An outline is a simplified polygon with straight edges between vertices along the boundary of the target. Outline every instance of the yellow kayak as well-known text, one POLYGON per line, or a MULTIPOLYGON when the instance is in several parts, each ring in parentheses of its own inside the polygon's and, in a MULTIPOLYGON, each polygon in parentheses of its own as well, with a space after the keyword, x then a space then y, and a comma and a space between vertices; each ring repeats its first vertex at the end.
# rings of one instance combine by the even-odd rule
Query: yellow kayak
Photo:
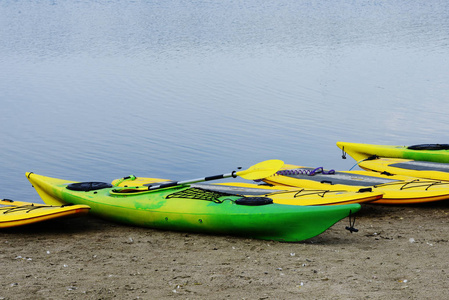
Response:
POLYGON ((42 204, 14 201, 12 200, 4 199, 0 201, 0 228, 15 227, 59 218, 68 217, 79 216, 89 213, 90 207, 86 205, 76 205, 54 206, 42 204))
POLYGON ((377 204, 405 204, 429 202, 449 199, 449 181, 443 181, 396 175, 383 175, 379 173, 367 171, 328 171, 321 168, 314 169, 301 166, 285 164, 275 175, 263 179, 264 182, 272 184, 276 187, 279 185, 298 187, 309 189, 323 189, 334 190, 359 191, 365 189, 383 193, 383 198, 376 201, 370 202, 377 204))
MULTIPOLYGON (((273 187, 266 185, 261 185, 249 183, 233 182, 227 182, 229 183, 209 184, 199 183, 193 184, 190 186, 217 192, 236 194, 248 197, 270 197, 274 203, 280 204, 309 206, 322 205, 335 205, 357 203, 363 203, 380 200, 384 193, 377 191, 347 191, 323 189, 313 189, 295 188, 284 186, 277 186, 273 187)), ((156 185, 160 183, 172 182, 166 179, 129 176, 121 179, 117 179, 112 182, 113 186, 128 187, 134 187, 156 185)))
POLYGON ((417 161, 404 159, 390 158, 379 158, 377 159, 367 160, 357 163, 360 167, 366 170, 390 174, 394 174, 424 178, 435 180, 442 180, 449 181, 449 163, 442 163, 423 161, 417 161))

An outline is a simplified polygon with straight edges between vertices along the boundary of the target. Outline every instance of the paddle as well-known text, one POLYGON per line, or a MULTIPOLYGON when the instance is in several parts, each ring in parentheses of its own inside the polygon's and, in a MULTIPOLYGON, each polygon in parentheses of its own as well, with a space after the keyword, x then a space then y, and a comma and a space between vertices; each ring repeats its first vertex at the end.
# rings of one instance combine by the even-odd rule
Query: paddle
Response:
POLYGON ((148 186, 148 190, 160 189, 184 184, 190 184, 200 182, 215 180, 232 177, 236 178, 238 176, 250 180, 260 179, 268 177, 272 175, 280 169, 284 164, 284 162, 280 160, 267 160, 252 166, 246 170, 238 171, 232 171, 231 173, 218 175, 195 179, 182 181, 170 182, 164 184, 160 184, 152 186, 148 186))

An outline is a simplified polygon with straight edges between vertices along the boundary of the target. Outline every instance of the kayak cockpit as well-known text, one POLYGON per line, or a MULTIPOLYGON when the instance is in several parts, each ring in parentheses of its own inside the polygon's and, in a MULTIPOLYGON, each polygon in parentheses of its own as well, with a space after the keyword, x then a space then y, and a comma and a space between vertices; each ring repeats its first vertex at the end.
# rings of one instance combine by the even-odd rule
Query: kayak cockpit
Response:
POLYGON ((111 188, 112 186, 111 184, 103 182, 76 182, 78 183, 74 183, 67 185, 66 189, 77 191, 85 191, 85 192, 103 189, 106 188, 111 188))

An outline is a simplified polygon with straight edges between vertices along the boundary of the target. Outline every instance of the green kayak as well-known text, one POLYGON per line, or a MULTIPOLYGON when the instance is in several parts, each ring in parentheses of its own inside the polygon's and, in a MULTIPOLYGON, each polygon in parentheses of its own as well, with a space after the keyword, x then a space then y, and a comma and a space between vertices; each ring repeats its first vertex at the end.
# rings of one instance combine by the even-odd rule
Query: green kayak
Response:
MULTIPOLYGON (((343 152, 348 154, 358 162, 374 155, 379 157, 411 159, 418 161, 428 161, 445 163, 449 163, 449 144, 421 144, 409 146, 378 145, 357 143, 337 142, 337 145, 343 152)), ((343 154, 344 158, 345 154, 343 154)))
POLYGON ((187 184, 151 190, 142 187, 132 188, 114 187, 110 184, 98 182, 78 182, 47 177, 31 173, 26 173, 27 177, 44 201, 50 205, 75 204, 85 204, 91 208, 90 214, 120 223, 157 229, 231 235, 236 235, 260 239, 293 242, 304 240, 318 235, 340 220, 360 210, 360 204, 354 204, 327 206, 304 206, 276 204, 269 197, 243 197, 235 194, 212 191, 193 187, 187 184))

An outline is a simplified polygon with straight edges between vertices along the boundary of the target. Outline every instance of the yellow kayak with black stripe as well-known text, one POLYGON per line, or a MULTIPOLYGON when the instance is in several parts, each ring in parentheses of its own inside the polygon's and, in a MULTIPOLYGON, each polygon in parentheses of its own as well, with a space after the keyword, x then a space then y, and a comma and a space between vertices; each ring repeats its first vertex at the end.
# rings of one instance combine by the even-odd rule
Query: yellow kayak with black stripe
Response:
POLYGON ((299 187, 310 189, 318 189, 359 191, 363 189, 369 189, 373 191, 380 192, 384 194, 382 199, 370 203, 375 204, 405 204, 429 202, 444 200, 449 199, 449 181, 443 181, 426 179, 407 176, 395 175, 384 175, 379 173, 367 171, 343 171, 325 170, 322 168, 309 168, 301 166, 286 164, 277 172, 273 175, 262 180, 275 186, 280 185, 299 187))
POLYGON ((417 161, 404 159, 390 158, 373 158, 373 159, 361 161, 357 164, 365 170, 374 171, 386 174, 395 174, 407 176, 411 176, 436 180, 449 181, 449 163, 442 163, 423 161, 417 161))
MULTIPOLYGON (((274 203, 292 205, 312 206, 319 205, 337 205, 355 203, 365 203, 378 200, 382 198, 383 192, 365 190, 359 191, 344 191, 324 189, 313 189, 295 188, 284 186, 271 186, 240 182, 226 182, 228 183, 209 184, 199 183, 193 184, 190 186, 218 192, 229 193, 249 197, 268 197, 272 199, 274 203)), ((117 179, 112 182, 113 186, 128 187, 134 187, 156 185, 160 183, 172 182, 166 179, 138 177, 131 175, 121 179, 117 179)))
POLYGON ((14 227, 36 223, 60 218, 81 216, 87 214, 91 208, 86 205, 73 205, 53 206, 49 205, 25 202, 15 201, 7 199, 2 199, 0 202, 0 228, 14 227))

